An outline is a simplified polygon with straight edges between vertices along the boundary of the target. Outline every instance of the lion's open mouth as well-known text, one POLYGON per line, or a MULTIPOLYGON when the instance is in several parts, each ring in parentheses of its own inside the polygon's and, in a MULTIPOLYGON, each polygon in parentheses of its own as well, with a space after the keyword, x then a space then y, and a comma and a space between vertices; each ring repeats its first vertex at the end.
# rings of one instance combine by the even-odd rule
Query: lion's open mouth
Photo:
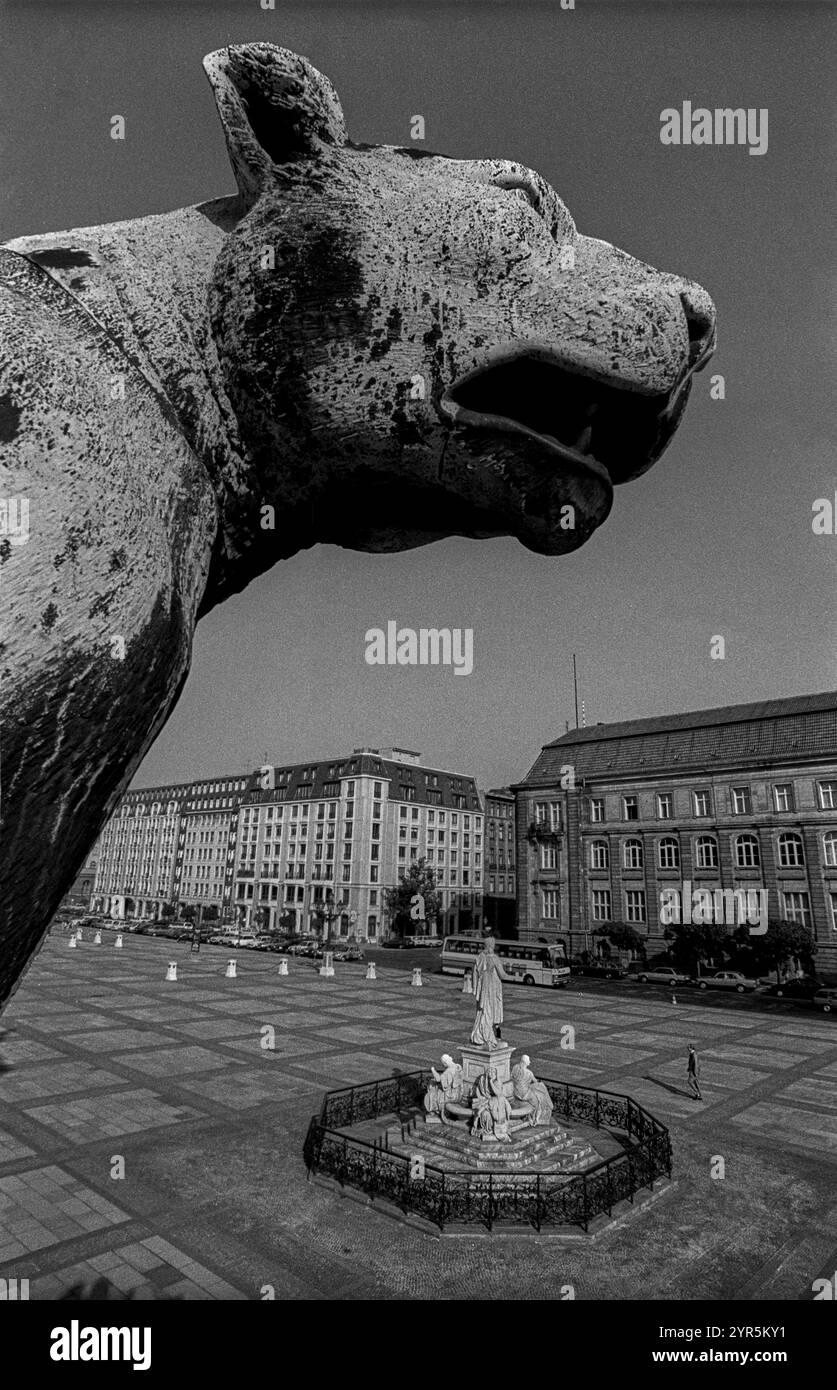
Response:
POLYGON ((606 470, 611 482, 618 483, 637 476, 656 461, 673 433, 688 395, 687 377, 679 381, 677 390, 667 394, 644 394, 635 389, 604 382, 573 370, 545 355, 517 352, 468 373, 448 389, 440 403, 442 411, 459 426, 518 432, 538 436, 554 454, 573 464, 606 470))

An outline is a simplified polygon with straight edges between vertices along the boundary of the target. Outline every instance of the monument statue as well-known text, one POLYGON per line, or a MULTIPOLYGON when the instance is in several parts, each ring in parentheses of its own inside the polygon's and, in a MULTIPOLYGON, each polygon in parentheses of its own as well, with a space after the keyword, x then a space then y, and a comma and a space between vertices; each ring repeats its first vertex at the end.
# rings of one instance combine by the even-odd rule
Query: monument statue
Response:
POLYGON ((529 1103, 532 1107, 528 1123, 533 1126, 549 1124, 553 1109, 553 1102, 544 1083, 537 1080, 530 1069, 530 1057, 524 1054, 520 1062, 512 1068, 511 1076, 514 1098, 529 1103))
POLYGON ((470 1037, 472 1043, 492 1048, 497 1047, 503 1016, 503 1001, 502 982, 509 979, 495 953, 495 943, 493 937, 487 937, 483 945, 483 949, 473 966, 472 983, 476 1006, 475 1022, 470 1037))
POLYGON ((499 1078, 496 1068, 491 1067, 477 1080, 472 1100, 474 1115, 472 1134, 484 1140, 499 1140, 511 1142, 511 1137, 508 1126, 512 1115, 512 1107, 504 1092, 503 1085, 499 1078))
POLYGON ((424 1108, 428 1116, 436 1115, 441 1119, 442 1123, 446 1123, 445 1107, 449 1103, 455 1103, 461 1101, 465 1089, 463 1081, 463 1070, 461 1065, 455 1062, 449 1054, 443 1054, 441 1059, 444 1066, 441 1073, 431 1066, 433 1080, 428 1086, 424 1099, 424 1108))

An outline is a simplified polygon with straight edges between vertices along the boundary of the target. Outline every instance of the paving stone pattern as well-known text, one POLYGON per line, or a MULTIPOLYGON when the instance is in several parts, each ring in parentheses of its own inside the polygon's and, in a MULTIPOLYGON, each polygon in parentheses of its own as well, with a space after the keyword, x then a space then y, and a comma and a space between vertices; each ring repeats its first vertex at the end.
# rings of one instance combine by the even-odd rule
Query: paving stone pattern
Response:
POLYGON ((676 1002, 637 994, 507 989, 504 1039, 530 1054, 535 1074, 632 1095, 671 1127, 675 1156, 674 1183, 656 1200, 591 1241, 580 1234, 434 1237, 306 1178, 301 1152, 305 1131, 326 1090, 418 1069, 466 1041, 474 1006, 457 981, 425 971, 423 988, 412 988, 409 971, 379 966, 377 982, 366 982, 362 966, 338 966, 334 979, 321 979, 311 963, 292 961, 288 978, 279 976, 275 957, 240 952, 237 980, 223 975, 230 952, 205 948, 195 957, 184 947, 128 936, 120 953, 108 935, 69 952, 65 938, 50 938, 0 1022, 0 1277, 29 1279, 32 1299, 61 1299, 72 1287, 105 1281, 114 1298, 197 1300, 365 1300, 447 1298, 549 1300, 570 1282, 578 1298, 763 1299, 803 1298, 837 1253, 837 1021, 812 1014, 704 1007, 682 992, 676 1002), (700 1049, 703 1103, 686 1092, 686 1043, 700 1049), (177 957, 179 980, 165 982, 166 964, 177 957), (574 1048, 561 1047, 565 1024, 575 1028, 574 1048))

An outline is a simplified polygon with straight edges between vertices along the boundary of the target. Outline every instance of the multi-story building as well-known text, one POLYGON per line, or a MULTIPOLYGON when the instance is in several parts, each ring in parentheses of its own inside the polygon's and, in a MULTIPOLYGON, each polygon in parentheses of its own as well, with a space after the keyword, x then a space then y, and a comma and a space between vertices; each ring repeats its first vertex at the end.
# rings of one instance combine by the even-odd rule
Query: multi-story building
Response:
POLYGON ((82 908, 89 909, 94 889, 98 856, 98 843, 87 857, 84 864, 75 879, 71 887, 65 895, 61 902, 61 909, 73 909, 77 911, 82 908))
POLYGON ((92 905, 116 918, 159 916, 165 904, 200 903, 220 909, 224 900, 231 832, 234 838, 240 801, 255 774, 130 790, 101 834, 92 905))
POLYGON ((826 693, 576 729, 545 746, 525 780, 513 788, 516 798, 518 921, 521 937, 563 940, 569 951, 595 950, 595 929, 609 922, 630 923, 645 939, 649 956, 666 947, 661 909, 685 888, 765 890, 768 916, 807 924, 816 936, 818 972, 837 971, 837 693, 826 693))
POLYGON ((268 928, 277 925, 320 932, 332 915, 332 934, 375 940, 386 934, 385 892, 422 857, 434 871, 441 901, 441 916, 427 928, 437 933, 481 927, 483 895, 483 807, 473 777, 421 767, 419 755, 406 750, 358 748, 349 757, 261 769, 260 784, 247 793, 240 809, 234 858, 232 904, 248 922, 268 928))
POLYGON ((363 748, 342 759, 259 769, 249 774, 130 791, 102 833, 92 905, 118 918, 160 916, 165 905, 201 905, 224 917, 267 929, 279 927, 321 931, 331 915, 334 933, 375 940, 386 933, 385 890, 422 857, 435 874, 441 905, 439 918, 427 924, 431 932, 478 929, 482 926, 484 881, 483 808, 473 777, 421 767, 418 753, 363 748))
POLYGON ((515 794, 509 787, 486 791, 485 796, 485 845, 484 916, 485 926, 502 937, 515 926, 516 875, 515 870, 515 794))

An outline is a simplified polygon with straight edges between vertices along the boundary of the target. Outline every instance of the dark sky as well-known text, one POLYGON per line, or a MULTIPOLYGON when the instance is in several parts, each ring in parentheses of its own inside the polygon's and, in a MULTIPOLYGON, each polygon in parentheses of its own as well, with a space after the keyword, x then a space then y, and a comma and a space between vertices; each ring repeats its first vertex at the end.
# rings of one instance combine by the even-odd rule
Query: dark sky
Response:
POLYGON ((573 719, 571 653, 576 650, 588 723, 832 688, 835 684, 835 621, 831 605, 837 538, 812 535, 812 502, 837 490, 833 409, 836 325, 834 11, 815 5, 608 4, 578 0, 575 12, 538 4, 279 4, 265 13, 255 0, 200 4, 31 4, 2 10, 0 239, 159 212, 234 191, 221 131, 200 59, 227 42, 269 39, 304 53, 336 83, 354 140, 408 144, 410 115, 425 115, 428 147, 457 157, 513 157, 539 169, 556 187, 582 230, 705 284, 719 309, 719 348, 711 368, 698 379, 679 435, 649 475, 618 490, 610 518, 581 552, 558 560, 534 556, 514 540, 451 540, 391 557, 320 546, 280 565, 205 619, 198 628, 191 675, 179 705, 137 774, 139 784, 341 754, 358 745, 395 743, 422 751, 428 764, 464 770, 490 786, 522 777, 543 745, 573 719), (473 627, 475 668, 467 679, 440 668, 369 668, 364 661, 364 631, 394 618, 402 625, 473 627), (659 112, 686 100, 696 105, 768 108, 770 148, 759 158, 742 147, 663 147, 659 112), (112 113, 125 114, 129 138, 120 145, 107 135, 112 113), (725 374, 726 401, 709 400, 709 371, 725 374), (726 637, 726 660, 710 660, 710 638, 726 637))

